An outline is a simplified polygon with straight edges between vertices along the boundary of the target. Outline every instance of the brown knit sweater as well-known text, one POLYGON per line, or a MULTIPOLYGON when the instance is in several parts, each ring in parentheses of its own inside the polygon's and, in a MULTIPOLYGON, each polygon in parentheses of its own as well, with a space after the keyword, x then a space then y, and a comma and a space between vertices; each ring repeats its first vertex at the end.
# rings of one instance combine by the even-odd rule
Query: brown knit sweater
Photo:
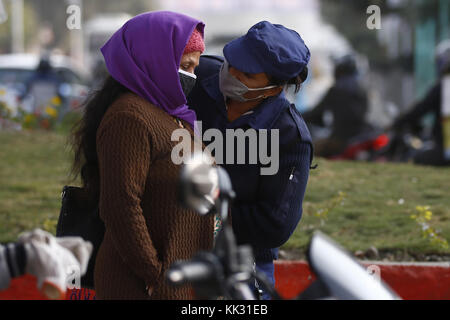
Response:
MULTIPOLYGON (((191 287, 174 288, 167 284, 163 275, 174 261, 182 259, 190 259, 198 250, 210 250, 213 242, 213 217, 202 217, 191 210, 183 208, 177 201, 177 185, 180 166, 173 164, 171 157, 172 148, 179 142, 171 142, 172 131, 180 127, 170 115, 133 93, 126 93, 117 99, 108 109, 97 132, 97 147, 100 175, 100 215, 106 226, 105 237, 97 255, 95 269, 95 288, 98 299, 149 299, 145 289, 147 285, 154 289, 151 299, 193 299, 191 287)), ((192 130, 187 122, 183 121, 184 126, 193 134, 192 130)))

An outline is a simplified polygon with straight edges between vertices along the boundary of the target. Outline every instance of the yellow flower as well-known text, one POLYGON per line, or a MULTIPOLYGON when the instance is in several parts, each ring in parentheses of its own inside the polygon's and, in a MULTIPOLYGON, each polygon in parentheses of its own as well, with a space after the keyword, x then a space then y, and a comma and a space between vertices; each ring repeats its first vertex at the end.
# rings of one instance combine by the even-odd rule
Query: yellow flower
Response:
POLYGON ((432 216, 432 212, 428 210, 428 211, 425 212, 424 216, 426 220, 431 220, 432 216))
POLYGON ((5 95, 6 94, 6 90, 2 89, 0 89, 0 95, 5 95))
POLYGON ((416 206, 416 210, 422 212, 429 211, 430 209, 430 207, 428 206, 416 206))
POLYGON ((24 123, 27 124, 28 124, 34 120, 34 116, 31 114, 27 114, 24 118, 24 123))
POLYGON ((45 109, 45 112, 49 115, 54 118, 57 116, 57 110, 49 106, 48 105, 45 109))
POLYGON ((50 103, 56 106, 59 106, 62 102, 60 98, 61 97, 56 96, 52 98, 50 102, 52 102, 50 103))

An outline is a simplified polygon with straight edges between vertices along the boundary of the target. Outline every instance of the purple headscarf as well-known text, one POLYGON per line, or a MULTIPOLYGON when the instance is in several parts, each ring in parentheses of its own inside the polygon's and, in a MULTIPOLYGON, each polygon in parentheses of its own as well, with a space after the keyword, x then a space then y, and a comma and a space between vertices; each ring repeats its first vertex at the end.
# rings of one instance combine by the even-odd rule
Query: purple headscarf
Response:
POLYGON ((126 22, 108 41, 101 49, 108 71, 113 78, 132 91, 173 116, 188 121, 193 128, 196 117, 196 113, 188 108, 186 99, 181 86, 178 71, 183 52, 196 26, 203 35, 204 23, 193 18, 177 13, 165 11, 159 11, 140 14, 126 22))

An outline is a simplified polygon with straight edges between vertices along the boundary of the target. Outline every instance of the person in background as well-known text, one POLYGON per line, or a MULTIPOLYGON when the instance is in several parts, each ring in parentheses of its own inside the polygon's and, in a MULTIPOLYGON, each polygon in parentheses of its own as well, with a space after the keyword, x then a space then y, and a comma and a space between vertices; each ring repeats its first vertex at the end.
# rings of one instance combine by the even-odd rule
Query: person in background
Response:
POLYGON ((64 299, 66 294, 68 273, 69 268, 76 271, 77 268, 80 272, 80 277, 86 273, 89 258, 92 251, 92 244, 79 237, 68 237, 56 238, 49 233, 39 229, 22 234, 16 243, 5 244, 4 246, 0 245, 0 290, 4 290, 8 289, 11 279, 27 274, 34 275, 37 279, 37 284, 38 288, 44 295, 50 299, 64 299))
POLYGON ((450 75, 450 40, 446 40, 439 44, 436 50, 436 65, 439 78, 437 82, 429 91, 423 99, 417 103, 407 112, 397 118, 389 129, 398 132, 407 127, 417 125, 424 116, 428 114, 433 114, 434 118, 434 124, 432 130, 432 139, 435 145, 431 149, 423 150, 416 154, 413 160, 416 164, 436 166, 445 166, 450 165, 450 158, 444 157, 444 151, 443 116, 442 112, 444 103, 443 98, 445 90, 450 90, 450 88, 445 88, 443 79, 450 75))
POLYGON ((60 93, 60 86, 63 82, 60 76, 56 74, 50 63, 50 59, 47 55, 43 55, 40 60, 36 69, 32 74, 25 82, 25 92, 19 97, 23 100, 27 97, 32 97, 31 112, 38 112, 42 113, 46 107, 50 104, 53 98, 58 97, 64 103, 64 98, 60 93))
POLYGON ((81 174, 83 186, 99 204, 99 214, 105 225, 105 234, 97 255, 94 272, 94 283, 97 299, 193 299, 190 287, 174 288, 165 281, 165 272, 174 261, 190 259, 198 251, 212 249, 214 221, 212 217, 202 217, 191 210, 182 207, 177 198, 177 190, 180 167, 171 160, 171 152, 176 143, 171 140, 172 131, 184 127, 190 134, 195 145, 193 127, 196 115, 186 104, 186 97, 195 82, 194 70, 204 49, 203 33, 205 24, 195 19, 175 12, 160 11, 141 14, 131 19, 120 28, 101 49, 105 60, 109 75, 101 89, 95 92, 86 105, 83 118, 76 128, 73 143, 75 148, 74 171, 81 174))
MULTIPOLYGON (((227 129, 262 130, 279 130, 279 169, 274 175, 261 175, 262 163, 252 164, 236 164, 224 163, 223 166, 230 176, 233 187, 236 193, 236 198, 231 207, 232 226, 239 244, 250 244, 253 248, 257 271, 263 272, 274 286, 274 261, 278 256, 278 247, 286 242, 295 229, 302 216, 302 203, 307 184, 312 156, 312 144, 309 132, 301 116, 293 105, 285 97, 284 88, 292 84, 297 92, 308 75, 307 66, 311 53, 298 33, 283 26, 262 21, 250 28, 247 34, 228 43, 223 49, 224 57, 212 56, 201 56, 200 65, 196 68, 197 82, 188 100, 189 104, 202 122, 203 131, 212 128, 220 130, 224 136, 227 129)), ((249 159, 250 147, 247 142, 245 151, 246 159, 249 159)), ((263 299, 269 299, 267 293, 263 291, 263 299)), ((223 152, 225 160, 225 154, 232 151, 224 149, 223 152)))
POLYGON ((331 132, 329 137, 314 141, 315 155, 322 157, 330 157, 339 154, 344 151, 350 140, 363 132, 367 126, 366 119, 368 108, 367 94, 358 81, 358 71, 355 59, 352 55, 347 55, 336 60, 334 73, 335 83, 327 92, 318 105, 311 110, 302 114, 305 121, 308 125, 312 124, 323 127, 327 125, 325 119, 327 113, 332 116, 331 132))

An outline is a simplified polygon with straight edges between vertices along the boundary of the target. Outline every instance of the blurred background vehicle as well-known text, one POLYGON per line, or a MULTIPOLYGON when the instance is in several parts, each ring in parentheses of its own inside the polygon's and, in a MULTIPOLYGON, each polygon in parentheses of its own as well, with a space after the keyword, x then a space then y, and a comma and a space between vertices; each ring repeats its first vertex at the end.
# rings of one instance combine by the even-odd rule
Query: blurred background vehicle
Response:
POLYGON ((42 109, 50 105, 57 105, 60 111, 58 117, 61 119, 66 113, 79 107, 86 96, 88 91, 88 75, 73 64, 69 57, 60 55, 52 55, 48 57, 48 68, 51 68, 55 78, 54 88, 49 88, 42 85, 40 87, 31 85, 35 80, 36 71, 42 61, 37 54, 10 54, 0 55, 0 84, 4 91, 4 95, 0 95, 0 99, 2 99, 11 111, 12 116, 16 116, 20 105, 25 111, 32 112, 45 112, 36 108, 42 108, 42 109))
MULTIPOLYGON (((355 143, 355 138, 364 134, 362 138, 367 140, 367 133, 372 132, 373 128, 366 122, 366 118, 368 110, 368 102, 366 90, 362 85, 360 79, 360 74, 355 55, 347 54, 334 60, 334 83, 317 105, 310 110, 303 113, 303 117, 312 130, 314 125, 319 127, 320 131, 314 127, 312 131, 312 136, 315 148, 315 155, 330 158, 344 153, 346 148, 355 143), (318 136, 318 131, 325 136, 318 136)), ((357 141, 361 142, 361 138, 357 141)))

